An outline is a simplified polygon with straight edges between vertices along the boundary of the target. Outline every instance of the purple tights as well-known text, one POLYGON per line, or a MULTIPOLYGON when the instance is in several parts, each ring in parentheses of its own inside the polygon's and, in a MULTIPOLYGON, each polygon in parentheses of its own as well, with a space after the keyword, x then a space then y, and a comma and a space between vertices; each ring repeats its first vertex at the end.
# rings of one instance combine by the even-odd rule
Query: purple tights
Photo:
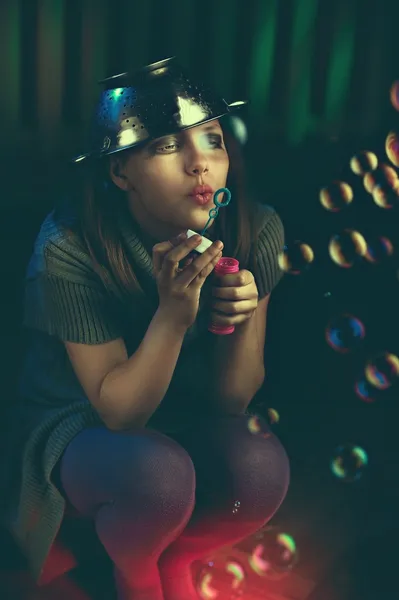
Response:
MULTIPOLYGON (((119 600, 189 600, 196 597, 189 581, 190 564, 218 548, 238 542, 256 531, 269 521, 284 499, 289 484, 289 462, 283 446, 273 434, 267 437, 251 433, 248 428, 248 415, 205 418, 182 433, 167 436, 150 429, 135 429, 128 433, 113 432, 104 428, 87 429, 78 434, 67 447, 60 463, 59 475, 65 498, 84 516, 94 519, 97 534, 113 564, 119 600), (238 512, 232 512, 236 501, 240 502, 238 512)), ((265 421, 261 420, 263 432, 270 431, 265 421)))

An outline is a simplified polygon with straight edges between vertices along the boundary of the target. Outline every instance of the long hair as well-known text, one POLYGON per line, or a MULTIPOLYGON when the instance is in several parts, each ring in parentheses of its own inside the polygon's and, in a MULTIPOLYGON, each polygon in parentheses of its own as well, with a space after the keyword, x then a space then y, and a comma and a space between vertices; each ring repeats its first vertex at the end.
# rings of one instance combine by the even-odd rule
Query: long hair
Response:
MULTIPOLYGON (((64 204, 75 217, 73 225, 65 228, 78 234, 90 256, 95 269, 105 286, 109 287, 109 274, 116 285, 126 294, 136 296, 143 296, 144 292, 129 260, 124 241, 119 230, 116 217, 116 210, 124 211, 129 219, 127 204, 123 193, 111 181, 108 171, 109 167, 109 159, 105 158, 90 162, 85 166, 74 165, 73 169, 82 169, 72 192, 68 193, 64 204)), ((240 262, 240 269, 248 269, 255 274, 257 267, 256 257, 258 238, 256 206, 247 186, 244 157, 240 144, 222 118, 220 122, 230 163, 227 180, 227 186, 233 195, 228 208, 221 208, 214 224, 214 239, 221 239, 224 244, 224 255, 234 257, 240 262)), ((120 153, 127 157, 129 151, 120 153)))

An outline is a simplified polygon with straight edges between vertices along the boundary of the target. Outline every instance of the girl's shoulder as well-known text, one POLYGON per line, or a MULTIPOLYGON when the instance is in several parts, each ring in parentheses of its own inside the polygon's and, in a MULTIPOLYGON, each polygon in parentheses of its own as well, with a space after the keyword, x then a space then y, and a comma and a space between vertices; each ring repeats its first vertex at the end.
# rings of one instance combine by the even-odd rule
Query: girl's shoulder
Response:
POLYGON ((91 259, 75 226, 75 221, 71 218, 66 218, 54 209, 44 218, 34 244, 32 256, 29 262, 27 273, 27 278, 34 278, 41 274, 53 275, 83 283, 97 278, 94 273, 91 259))
POLYGON ((284 234, 284 227, 281 219, 274 207, 268 204, 264 204, 260 202, 256 202, 255 208, 256 220, 257 228, 259 233, 263 232, 267 232, 270 227, 277 229, 280 233, 284 234))
POLYGON ((272 206, 258 203, 256 225, 258 230, 257 243, 255 277, 259 292, 260 299, 272 292, 282 278, 284 274, 279 265, 279 257, 283 251, 285 242, 284 231, 284 227, 281 218, 272 206))

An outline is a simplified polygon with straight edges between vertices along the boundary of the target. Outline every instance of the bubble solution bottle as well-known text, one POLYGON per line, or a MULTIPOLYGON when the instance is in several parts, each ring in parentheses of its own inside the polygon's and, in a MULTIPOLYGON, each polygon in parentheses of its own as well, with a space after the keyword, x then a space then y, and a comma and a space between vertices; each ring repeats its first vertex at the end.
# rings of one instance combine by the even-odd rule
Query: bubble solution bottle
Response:
MULTIPOLYGON (((215 266, 214 271, 214 275, 216 278, 221 275, 235 273, 239 271, 239 261, 233 258, 229 257, 222 257, 215 266)), ((217 325, 212 323, 208 326, 208 330, 213 333, 219 335, 227 335, 232 333, 236 330, 234 325, 217 325)))

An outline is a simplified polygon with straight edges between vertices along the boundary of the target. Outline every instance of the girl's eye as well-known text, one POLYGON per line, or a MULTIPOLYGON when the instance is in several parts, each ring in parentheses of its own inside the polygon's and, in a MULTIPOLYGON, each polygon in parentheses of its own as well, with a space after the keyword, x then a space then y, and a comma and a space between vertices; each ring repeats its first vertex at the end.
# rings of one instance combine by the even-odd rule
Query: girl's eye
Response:
MULTIPOLYGON (((220 135, 210 135, 208 140, 213 146, 214 149, 221 149, 222 147, 222 139, 220 135)), ((155 148, 157 151, 161 151, 162 154, 164 150, 167 150, 172 148, 172 147, 177 145, 178 143, 179 142, 168 144, 164 146, 158 146, 155 148)))

